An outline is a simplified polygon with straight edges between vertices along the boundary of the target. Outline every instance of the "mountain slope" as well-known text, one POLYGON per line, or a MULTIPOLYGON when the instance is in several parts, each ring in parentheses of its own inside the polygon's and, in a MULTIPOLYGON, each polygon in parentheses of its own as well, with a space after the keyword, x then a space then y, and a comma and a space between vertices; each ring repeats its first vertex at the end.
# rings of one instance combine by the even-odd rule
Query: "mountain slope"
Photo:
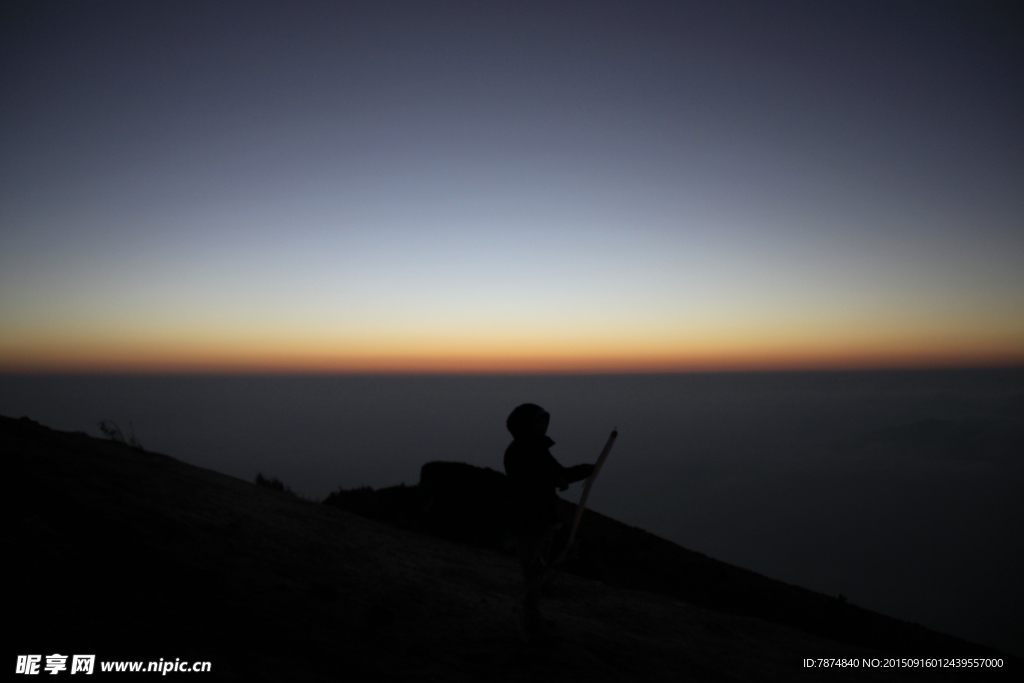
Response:
MULTIPOLYGON (((363 518, 118 443, 48 429, 25 419, 0 418, 0 445, 12 474, 14 608, 9 618, 19 626, 9 654, 95 654, 98 660, 210 660, 213 679, 254 681, 401 680, 693 680, 697 681, 820 680, 956 680, 959 672, 930 670, 802 669, 804 657, 873 657, 881 654, 859 645, 842 644, 768 621, 702 608, 672 597, 621 588, 574 576, 561 576, 542 607, 558 624, 552 639, 524 642, 516 632, 511 608, 521 579, 513 559, 498 552, 438 539, 363 518)), ((1006 670, 980 673, 1005 678, 1006 670)))

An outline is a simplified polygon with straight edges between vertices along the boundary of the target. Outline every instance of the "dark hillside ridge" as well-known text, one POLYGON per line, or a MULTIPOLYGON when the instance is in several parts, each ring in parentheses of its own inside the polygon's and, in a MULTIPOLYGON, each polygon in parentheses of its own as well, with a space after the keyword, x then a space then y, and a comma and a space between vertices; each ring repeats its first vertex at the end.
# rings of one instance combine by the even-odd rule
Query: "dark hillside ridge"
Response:
MULTIPOLYGON (((588 509, 585 511, 572 552, 559 569, 585 578, 599 580, 613 586, 667 595, 706 608, 778 623, 833 640, 910 656, 934 656, 927 653, 944 652, 951 656, 974 657, 999 656, 996 650, 849 604, 843 596, 831 597, 779 581, 714 559, 588 509)), ((508 534, 505 509, 505 475, 492 469, 454 462, 429 462, 422 467, 419 485, 371 489, 340 490, 331 494, 323 503, 407 529, 514 555, 514 539, 508 534)), ((571 521, 576 505, 560 499, 560 518, 571 521)))
MULTIPOLYGON (((917 681, 1006 680, 1021 662, 1003 655, 1003 669, 959 670, 804 669, 801 662, 808 657, 872 658, 905 654, 845 644, 759 619, 704 608, 656 593, 629 590, 565 573, 552 585, 542 608, 557 624, 550 639, 524 641, 516 631, 512 607, 522 581, 516 561, 504 553, 408 531, 113 441, 49 429, 29 420, 0 417, 0 449, 11 483, 6 494, 12 515, 8 580, 8 667, 17 655, 94 654, 98 661, 209 661, 213 668, 202 680, 257 681, 617 681, 917 681)), ((595 515, 594 538, 607 525, 607 543, 648 545, 653 538, 595 515)), ((369 503, 421 495, 420 486, 359 493, 369 503)), ((930 657, 952 656, 946 636, 936 636, 930 657)), ((432 508, 440 520, 456 511, 442 494, 432 508)), ((617 564, 589 559, 614 583, 617 564)), ((751 580, 747 599, 756 602, 757 581, 751 580)), ((632 571, 639 577, 650 567, 641 562, 632 571)))

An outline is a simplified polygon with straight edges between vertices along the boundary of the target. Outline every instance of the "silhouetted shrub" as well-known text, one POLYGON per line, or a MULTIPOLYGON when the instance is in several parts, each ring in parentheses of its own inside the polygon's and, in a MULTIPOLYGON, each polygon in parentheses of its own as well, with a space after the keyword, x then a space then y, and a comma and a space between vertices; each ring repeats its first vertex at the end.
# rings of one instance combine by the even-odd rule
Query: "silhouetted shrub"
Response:
POLYGON ((294 492, 279 479, 275 477, 264 477, 261 472, 258 472, 255 479, 255 483, 260 486, 268 488, 276 491, 295 496, 294 492))
POLYGON ((100 430, 108 439, 140 450, 144 450, 141 444, 137 439, 134 433, 133 424, 129 422, 129 436, 126 438, 119 426, 113 420, 105 419, 99 422, 98 426, 100 430))
POLYGON ((373 488, 364 486, 355 489, 347 490, 341 487, 336 491, 328 495, 323 504, 352 512, 368 518, 381 519, 392 522, 397 515, 380 503, 377 493, 373 488))

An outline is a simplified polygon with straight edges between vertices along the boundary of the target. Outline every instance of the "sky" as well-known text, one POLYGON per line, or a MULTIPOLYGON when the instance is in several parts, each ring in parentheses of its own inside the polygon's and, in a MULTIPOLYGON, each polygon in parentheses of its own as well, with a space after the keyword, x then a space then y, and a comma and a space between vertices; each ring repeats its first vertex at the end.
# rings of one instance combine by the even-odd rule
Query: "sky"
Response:
POLYGON ((1024 354, 1024 21, 1012 4, 977 2, 375 2, 5 2, 0 38, 0 371, 15 372, 409 372, 571 372, 1020 365, 1024 354))

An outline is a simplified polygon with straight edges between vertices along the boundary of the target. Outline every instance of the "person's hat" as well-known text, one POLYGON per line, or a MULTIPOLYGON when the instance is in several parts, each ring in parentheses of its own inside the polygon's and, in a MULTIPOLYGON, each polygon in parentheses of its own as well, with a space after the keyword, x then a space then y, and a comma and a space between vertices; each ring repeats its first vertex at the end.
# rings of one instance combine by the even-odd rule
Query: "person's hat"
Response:
POLYGON ((506 425, 509 431, 516 439, 533 434, 544 435, 550 416, 544 409, 535 404, 525 403, 515 408, 507 418, 506 425))

